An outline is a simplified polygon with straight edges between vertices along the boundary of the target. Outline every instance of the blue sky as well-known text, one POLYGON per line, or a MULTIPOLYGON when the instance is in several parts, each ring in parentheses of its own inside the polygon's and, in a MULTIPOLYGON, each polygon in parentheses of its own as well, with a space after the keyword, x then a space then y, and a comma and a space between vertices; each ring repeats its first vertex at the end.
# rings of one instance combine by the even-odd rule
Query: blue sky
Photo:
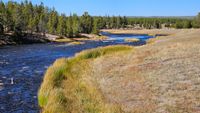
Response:
MULTIPOLYGON (((87 11, 92 15, 102 15, 100 16, 108 15, 113 16, 111 15, 132 16, 192 16, 197 15, 198 12, 200 12, 200 0, 31 0, 34 4, 38 4, 41 2, 43 2, 45 6, 53 7, 60 13, 66 13, 64 14, 68 15, 71 13, 76 13, 81 16, 83 12, 87 11)), ((24 0, 12 0, 19 2, 24 0)), ((4 0, 2 1, 6 2, 9 0, 4 0)))

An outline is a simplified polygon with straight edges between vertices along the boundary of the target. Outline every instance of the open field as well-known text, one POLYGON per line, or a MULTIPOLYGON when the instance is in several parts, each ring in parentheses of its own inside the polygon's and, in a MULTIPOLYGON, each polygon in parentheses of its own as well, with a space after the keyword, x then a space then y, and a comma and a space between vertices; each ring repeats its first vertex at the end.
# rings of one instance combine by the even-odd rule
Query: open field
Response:
POLYGON ((131 33, 129 34, 147 34, 154 35, 158 34, 165 35, 169 35, 176 34, 180 32, 185 31, 189 32, 192 31, 198 31, 198 29, 149 29, 135 30, 125 30, 121 29, 123 30, 115 29, 104 29, 100 31, 102 31, 109 32, 115 34, 123 34, 123 33, 127 34, 131 33))
MULTIPOLYGON (((161 30, 157 33, 174 33, 168 36, 156 38, 154 43, 146 46, 136 48, 134 52, 119 57, 117 56, 106 57, 102 59, 98 59, 94 64, 94 69, 99 80, 98 80, 102 91, 108 101, 122 104, 125 111, 142 112, 146 112, 171 113, 177 113, 192 112, 196 113, 200 112, 200 94, 200 80, 200 58, 199 60, 200 54, 200 30, 179 30, 165 31, 161 30), (101 64, 101 68, 97 67, 101 64)), ((147 34, 148 33, 156 33, 160 30, 148 30, 147 34)), ((127 31, 130 33, 145 33, 145 31, 132 31, 134 32, 127 31)))
MULTIPOLYGON (((77 113, 81 112, 94 113, 111 113, 115 112, 122 113, 120 112, 133 113, 200 113, 200 44, 200 29, 191 29, 189 30, 143 30, 145 31, 133 30, 119 31, 115 30, 115 33, 131 33, 154 34, 168 34, 168 36, 162 36, 154 39, 149 44, 131 49, 125 52, 117 52, 118 49, 114 49, 115 52, 110 54, 103 54, 94 51, 91 55, 89 51, 84 58, 92 58, 80 63, 73 63, 76 67, 70 69, 80 76, 74 76, 77 80, 74 81, 73 77, 68 79, 62 76, 58 76, 57 75, 58 71, 51 73, 54 67, 58 67, 55 70, 63 69, 60 74, 61 75, 63 71, 67 72, 69 70, 62 67, 62 65, 68 65, 67 61, 62 60, 60 65, 58 60, 52 67, 50 67, 45 76, 44 81, 39 94, 39 97, 50 93, 46 92, 51 91, 55 94, 59 93, 55 90, 64 91, 61 96, 55 101, 49 101, 55 98, 48 95, 50 100, 45 102, 44 99, 39 98, 40 104, 44 109, 49 110, 48 108, 52 108, 58 105, 65 108, 69 107, 70 112, 77 113), (64 82, 57 82, 53 85, 62 85, 57 88, 59 86, 51 87, 53 82, 50 78, 55 76, 58 78, 52 80, 64 80, 64 82), (84 89, 76 90, 74 91, 79 92, 78 96, 72 89, 77 85, 84 89), (67 97, 70 101, 63 102, 62 98, 59 100, 60 97, 67 97), (84 72, 80 70, 85 67, 87 67, 84 72), (81 109, 71 109, 77 107, 81 109), (70 104, 75 102, 77 104, 70 104), (84 99, 81 102, 80 99, 84 99)), ((70 75, 71 71, 70 73, 64 73, 70 75)))

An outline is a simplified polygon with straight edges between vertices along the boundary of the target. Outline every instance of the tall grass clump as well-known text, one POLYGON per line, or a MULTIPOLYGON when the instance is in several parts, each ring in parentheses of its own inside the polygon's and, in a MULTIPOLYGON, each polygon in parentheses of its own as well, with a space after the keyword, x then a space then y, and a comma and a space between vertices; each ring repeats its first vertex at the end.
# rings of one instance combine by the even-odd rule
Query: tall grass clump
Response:
POLYGON ((48 68, 44 77, 44 79, 39 91, 38 96, 38 101, 43 113, 122 113, 121 107, 117 105, 110 104, 105 102, 101 93, 98 89, 95 84, 90 78, 92 76, 90 68, 89 60, 93 60, 95 58, 108 54, 115 53, 121 51, 125 51, 132 50, 132 47, 128 46, 110 46, 106 47, 102 47, 95 49, 87 50, 75 55, 75 57, 71 58, 63 58, 56 60, 54 64, 48 68))
POLYGON ((100 47, 99 48, 87 50, 77 54, 76 56, 79 58, 84 59, 96 58, 107 54, 114 53, 120 51, 125 51, 133 49, 131 48, 133 47, 122 45, 124 46, 120 45, 116 45, 114 46, 100 47))

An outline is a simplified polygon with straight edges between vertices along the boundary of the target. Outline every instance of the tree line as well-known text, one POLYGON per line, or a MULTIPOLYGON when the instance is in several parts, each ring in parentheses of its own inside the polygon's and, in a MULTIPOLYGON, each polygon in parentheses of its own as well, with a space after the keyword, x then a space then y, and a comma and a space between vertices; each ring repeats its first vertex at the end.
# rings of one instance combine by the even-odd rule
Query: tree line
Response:
POLYGON ((41 33, 45 34, 46 33, 70 37, 77 37, 81 33, 88 33, 98 34, 100 29, 109 29, 132 28, 141 28, 150 29, 157 28, 157 29, 165 27, 168 28, 200 28, 200 13, 193 19, 168 18, 135 18, 123 16, 90 16, 86 11, 81 17, 76 14, 70 14, 70 16, 66 16, 65 14, 60 14, 53 8, 45 7, 43 3, 39 5, 34 5, 29 1, 25 0, 25 1, 20 3, 9 1, 6 3, 0 0, 0 34, 12 32, 17 35, 20 35, 24 33, 41 33))
MULTIPOLYGON (((136 26, 136 27, 149 29, 153 29, 157 28, 155 29, 168 28, 175 28, 179 29, 184 28, 199 28, 200 26, 200 21, 198 24, 197 21, 194 19, 178 18, 129 18, 129 22, 128 25, 136 26)), ((197 19, 200 20, 200 18, 197 19)))

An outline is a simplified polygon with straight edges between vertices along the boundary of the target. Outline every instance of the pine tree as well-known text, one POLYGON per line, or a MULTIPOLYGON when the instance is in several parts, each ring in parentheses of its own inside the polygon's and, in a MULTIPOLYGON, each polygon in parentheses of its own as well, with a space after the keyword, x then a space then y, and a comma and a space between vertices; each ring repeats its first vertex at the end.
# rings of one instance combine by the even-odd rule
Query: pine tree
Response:
POLYGON ((4 28, 5 22, 3 17, 5 16, 5 6, 3 2, 1 0, 0 3, 0 33, 1 35, 4 31, 4 28))
POLYGON ((34 32, 36 28, 35 25, 35 18, 30 18, 29 21, 28 25, 28 29, 32 35, 33 30, 34 32))
POLYGON ((49 33, 53 33, 54 28, 53 30, 52 19, 52 17, 51 19, 52 15, 51 13, 49 16, 49 17, 47 25, 47 28, 49 33))
POLYGON ((14 31, 14 27, 15 21, 14 23, 15 18, 14 20, 14 14, 16 6, 17 5, 12 2, 13 1, 8 1, 6 9, 6 14, 5 18, 6 18, 5 22, 6 30, 7 32, 12 31, 14 31))
POLYGON ((15 13, 14 17, 15 21, 14 27, 14 31, 16 35, 21 35, 23 30, 25 29, 23 29, 24 27, 23 18, 21 6, 20 5, 16 6, 16 7, 14 15, 15 13))
POLYGON ((30 1, 27 5, 29 6, 27 6, 28 10, 27 13, 28 11, 28 21, 27 30, 30 31, 31 34, 34 30, 34 11, 33 6, 31 2, 30 1))
POLYGON ((43 3, 41 3, 38 10, 39 10, 39 15, 38 13, 39 17, 39 21, 38 26, 39 32, 40 32, 44 33, 42 34, 45 35, 47 27, 47 25, 46 21, 48 21, 48 18, 47 13, 48 9, 45 9, 43 3))
POLYGON ((78 36, 80 28, 80 25, 78 16, 75 14, 73 14, 72 20, 73 20, 72 24, 73 23, 72 27, 73 31, 73 34, 75 37, 78 36))
POLYGON ((111 22, 110 27, 113 28, 117 28, 117 24, 116 26, 117 21, 116 23, 117 20, 115 16, 114 15, 111 19, 111 22))
POLYGON ((192 25, 191 21, 187 20, 188 21, 184 21, 183 24, 183 28, 191 28, 192 26, 192 25))
POLYGON ((111 19, 108 15, 105 20, 106 22, 105 21, 106 25, 106 28, 109 29, 111 28, 111 19))
POLYGON ((54 8, 50 13, 49 20, 47 24, 48 28, 47 26, 49 33, 54 34, 56 33, 57 26, 58 20, 58 15, 56 11, 55 10, 54 8))
POLYGON ((101 29, 106 28, 106 18, 100 17, 98 19, 99 23, 98 21, 98 28, 101 29))
POLYGON ((24 22, 25 27, 24 25, 25 28, 23 29, 28 29, 29 17, 31 16, 29 16, 31 12, 29 11, 30 9, 28 3, 28 1, 26 0, 25 0, 24 4, 25 3, 22 9, 22 13, 24 22))
POLYGON ((85 12, 81 17, 81 32, 86 33, 91 33, 92 31, 92 29, 93 25, 92 27, 93 19, 88 13, 89 12, 85 12))
POLYGON ((67 19, 66 25, 67 23, 66 27, 67 25, 67 31, 66 29, 67 36, 71 38, 72 36, 73 38, 73 31, 72 27, 73 23, 71 13, 70 15, 67 19))
POLYGON ((95 20, 94 18, 93 24, 92 33, 95 34, 99 34, 98 21, 97 17, 95 20))
POLYGON ((75 14, 73 14, 73 16, 66 17, 65 15, 59 15, 57 11, 55 11, 54 7, 53 9, 45 8, 45 7, 42 2, 40 5, 34 5, 30 2, 32 1, 24 0, 26 1, 20 3, 11 1, 9 1, 5 4, 0 0, 0 33, 13 32, 13 30, 16 34, 29 33, 41 33, 45 34, 47 32, 51 34, 60 35, 65 35, 69 37, 79 36, 77 35, 80 33, 93 33, 98 34, 99 30, 99 29, 112 28, 110 29, 117 28, 125 28, 130 26, 131 25, 132 27, 137 26, 141 26, 139 27, 148 29, 157 28, 161 28, 162 23, 168 27, 183 28, 200 28, 200 12, 196 18, 192 20, 185 19, 171 18, 130 18, 118 16, 118 17, 113 16, 111 17, 107 16, 101 17, 102 16, 94 17, 90 16, 88 12, 86 12, 80 17, 79 17, 75 14))
POLYGON ((197 20, 197 27, 200 28, 200 13, 198 13, 197 18, 196 22, 197 20))
POLYGON ((175 28, 178 29, 182 29, 183 28, 183 24, 182 21, 177 21, 175 25, 175 28))
POLYGON ((65 35, 66 28, 65 30, 66 26, 65 28, 65 15, 63 13, 60 17, 59 15, 57 30, 57 33, 62 36, 63 35, 65 35))
POLYGON ((39 23, 38 24, 39 32, 42 32, 44 36, 46 32, 46 22, 45 24, 46 19, 46 15, 44 13, 40 15, 39 23))
POLYGON ((153 27, 157 29, 160 29, 161 27, 160 22, 157 20, 155 20, 153 24, 153 27))
POLYGON ((122 20, 122 28, 124 28, 128 25, 128 21, 126 16, 124 16, 122 20))
POLYGON ((119 15, 116 19, 116 27, 117 29, 121 28, 122 22, 122 20, 120 16, 119 15))
POLYGON ((3 24, 4 26, 3 22, 3 19, 1 17, 2 17, 0 13, 0 35, 1 34, 3 34, 4 30, 3 24))

